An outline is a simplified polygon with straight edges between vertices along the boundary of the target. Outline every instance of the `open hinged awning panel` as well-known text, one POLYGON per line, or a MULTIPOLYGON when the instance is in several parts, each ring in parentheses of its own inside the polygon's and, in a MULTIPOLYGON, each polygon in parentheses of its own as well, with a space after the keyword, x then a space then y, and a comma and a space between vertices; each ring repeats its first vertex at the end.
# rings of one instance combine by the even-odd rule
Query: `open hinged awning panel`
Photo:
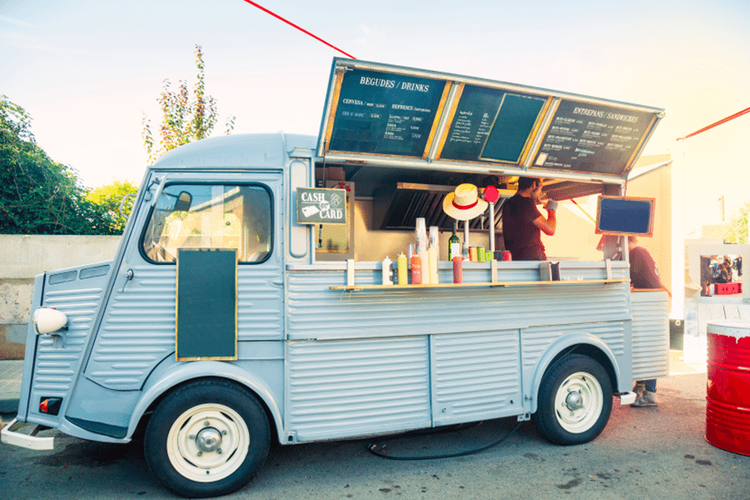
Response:
POLYGON ((661 109, 500 82, 367 62, 335 58, 321 128, 319 150, 326 160, 363 165, 455 171, 489 171, 501 175, 528 175, 586 181, 623 182, 664 113, 661 109))

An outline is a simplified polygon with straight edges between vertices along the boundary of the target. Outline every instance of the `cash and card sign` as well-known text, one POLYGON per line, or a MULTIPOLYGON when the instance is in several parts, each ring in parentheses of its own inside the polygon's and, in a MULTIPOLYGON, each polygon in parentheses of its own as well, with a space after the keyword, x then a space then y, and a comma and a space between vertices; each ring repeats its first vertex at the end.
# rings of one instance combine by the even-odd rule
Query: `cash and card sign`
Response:
POLYGON ((340 189, 310 188, 298 188, 296 193, 297 219, 297 224, 346 224, 346 190, 340 189))

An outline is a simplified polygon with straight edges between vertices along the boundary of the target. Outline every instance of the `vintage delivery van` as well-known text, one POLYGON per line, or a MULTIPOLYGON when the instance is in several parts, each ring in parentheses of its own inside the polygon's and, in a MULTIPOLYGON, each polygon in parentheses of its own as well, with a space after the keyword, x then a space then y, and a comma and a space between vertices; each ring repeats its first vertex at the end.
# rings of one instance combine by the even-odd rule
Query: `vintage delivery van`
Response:
POLYGON ((499 199, 482 215, 459 226, 475 245, 502 250, 501 204, 513 193, 518 176, 543 177, 547 196, 558 201, 596 193, 616 202, 614 210, 600 209, 600 230, 616 234, 647 233, 652 213, 624 199, 627 175, 664 112, 659 109, 483 79, 335 58, 319 137, 280 134, 225 136, 194 142, 167 153, 147 170, 117 252, 111 261, 47 272, 36 277, 18 416, 2 433, 3 442, 33 448, 51 448, 53 438, 36 435, 39 426, 89 440, 126 443, 142 430, 148 466, 163 484, 184 496, 214 496, 234 491, 246 484, 263 464, 272 441, 286 445, 380 434, 502 417, 533 418, 543 436, 561 445, 588 442, 605 429, 615 394, 623 405, 634 401, 633 381, 668 375, 668 309, 666 292, 631 292, 626 244, 621 261, 463 261, 461 283, 455 283, 447 243, 454 221, 442 211, 442 200, 460 184, 498 188, 499 199), (417 217, 440 229, 438 280, 430 284, 386 283, 397 274, 397 256, 413 242, 417 217))

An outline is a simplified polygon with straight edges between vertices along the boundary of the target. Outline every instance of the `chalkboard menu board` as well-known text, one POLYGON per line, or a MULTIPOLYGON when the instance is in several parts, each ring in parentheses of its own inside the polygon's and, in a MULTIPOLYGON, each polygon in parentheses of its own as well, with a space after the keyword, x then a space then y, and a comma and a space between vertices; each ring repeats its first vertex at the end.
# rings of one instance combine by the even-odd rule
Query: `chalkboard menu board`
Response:
POLYGON ((545 102, 544 98, 493 88, 465 85, 448 131, 440 157, 446 159, 475 161, 480 160, 492 160, 513 163, 518 163, 545 102))
POLYGON ((237 255, 235 250, 179 249, 177 260, 177 289, 176 312, 177 321, 176 338, 176 356, 179 361, 204 359, 223 360, 232 360, 237 358, 237 336, 236 332, 237 304, 236 296, 237 284, 237 255))
POLYGON ((423 156, 446 84, 439 80, 372 71, 355 69, 346 72, 343 77, 336 109, 333 130, 328 150, 414 157, 423 156))
POLYGON ((654 118, 654 114, 608 106, 577 102, 572 100, 562 100, 543 139, 532 166, 561 170, 568 170, 582 172, 591 172, 620 175, 629 164, 631 159, 638 149, 654 118))
POLYGON ((623 178, 643 149, 663 113, 660 109, 520 85, 369 62, 335 58, 321 128, 318 152, 326 158, 376 167, 418 167, 461 170, 481 166, 501 170, 509 175, 525 175, 533 169, 623 178))

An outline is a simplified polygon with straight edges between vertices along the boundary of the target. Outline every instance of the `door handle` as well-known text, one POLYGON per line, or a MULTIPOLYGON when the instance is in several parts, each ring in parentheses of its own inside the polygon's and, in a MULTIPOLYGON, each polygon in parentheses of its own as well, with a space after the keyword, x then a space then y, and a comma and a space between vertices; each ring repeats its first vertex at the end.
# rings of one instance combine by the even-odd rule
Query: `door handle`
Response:
POLYGON ((125 274, 125 278, 126 278, 123 284, 123 286, 121 290, 121 293, 123 293, 128 282, 132 280, 134 277, 134 272, 132 269, 128 269, 126 273, 125 274))

